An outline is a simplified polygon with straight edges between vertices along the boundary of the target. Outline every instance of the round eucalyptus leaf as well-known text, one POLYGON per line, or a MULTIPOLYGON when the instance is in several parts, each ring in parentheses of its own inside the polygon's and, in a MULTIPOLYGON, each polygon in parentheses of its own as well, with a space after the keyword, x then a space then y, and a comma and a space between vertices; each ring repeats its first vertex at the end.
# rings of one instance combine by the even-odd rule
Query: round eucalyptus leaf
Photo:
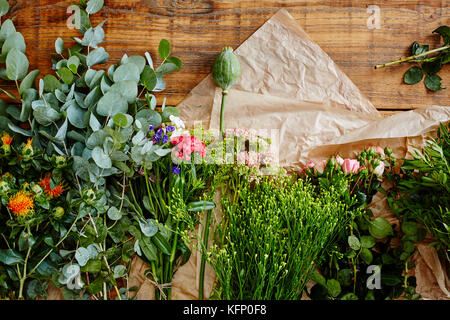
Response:
POLYGON ((126 114, 121 113, 117 113, 113 118, 113 121, 116 126, 121 127, 123 128, 128 126, 129 124, 129 119, 126 114))
POLYGON ((98 102, 97 107, 97 114, 104 116, 108 116, 110 117, 115 115, 118 113, 126 113, 128 109, 128 104, 126 100, 118 93, 114 92, 111 90, 105 94, 98 102))
POLYGON ((158 226, 157 222, 153 219, 148 219, 144 222, 139 222, 140 227, 142 232, 145 236, 150 237, 154 236, 158 231, 158 226))
POLYGON ((74 77, 72 72, 66 67, 61 67, 57 72, 58 74, 65 84, 70 85, 72 82, 74 77))
POLYGON ((11 80, 22 80, 26 76, 29 67, 29 63, 27 57, 20 51, 14 48, 8 53, 6 60, 6 73, 7 77, 11 80))
POLYGON ((120 220, 122 216, 121 212, 115 207, 110 207, 107 214, 110 219, 116 221, 116 220, 120 220))
POLYGON ((115 83, 126 80, 132 80, 137 83, 140 79, 140 74, 138 66, 133 63, 127 63, 119 66, 114 72, 113 79, 115 83))
POLYGON ((161 60, 164 60, 169 56, 170 52, 170 44, 168 40, 164 39, 163 38, 160 42, 158 49, 159 57, 160 55, 161 60))
POLYGON ((138 68, 139 72, 140 75, 144 69, 145 65, 146 65, 146 61, 144 57, 138 55, 134 55, 126 58, 124 63, 131 63, 135 64, 138 68))
POLYGON ((9 3, 5 0, 0 0, 0 16, 2 16, 6 14, 9 10, 9 3))
POLYGON ((126 99, 127 103, 131 103, 135 102, 138 92, 137 82, 133 80, 124 80, 113 84, 108 92, 108 93, 111 92, 119 94, 126 99))
POLYGON ((57 89, 62 90, 62 85, 58 79, 55 76, 51 75, 46 75, 43 80, 44 80, 44 91, 49 92, 53 92, 57 89))
POLYGON ((62 115, 52 108, 47 106, 39 106, 33 111, 33 115, 37 122, 45 126, 49 125, 53 122, 59 120, 61 116, 62 115))
POLYGON ((96 13, 100 11, 102 8, 104 4, 104 0, 89 0, 87 4, 86 10, 87 14, 91 15, 96 13))
POLYGON ((84 120, 85 111, 81 108, 78 105, 75 101, 68 107, 67 112, 67 116, 69 120, 70 123, 77 128, 82 129, 86 128, 86 124, 84 120))
POLYGON ((148 66, 145 66, 143 71, 141 74, 141 81, 142 83, 148 91, 152 91, 155 87, 157 82, 157 77, 155 71, 148 66))
POLYGON ((57 54, 62 54, 64 49, 64 41, 59 37, 58 37, 55 42, 55 49, 57 54))
POLYGON ((26 45, 23 36, 20 32, 15 32, 11 34, 10 34, 3 44, 2 49, 2 55, 5 56, 14 48, 23 53, 25 53, 26 49, 26 45))
POLYGON ((89 67, 96 65, 105 63, 109 58, 109 54, 107 53, 103 47, 98 47, 98 48, 90 52, 87 57, 86 62, 89 67))
POLYGON ((95 162, 97 165, 99 167, 103 169, 108 169, 112 167, 112 162, 110 158, 107 154, 105 154, 102 148, 98 146, 92 150, 92 157, 95 162))
POLYGON ((114 278, 120 278, 125 276, 127 268, 123 265, 116 265, 113 270, 114 278))
POLYGON ((35 88, 35 81, 37 77, 40 72, 39 70, 34 70, 29 73, 28 74, 21 82, 19 89, 20 94, 24 93, 27 89, 34 88, 35 88))
POLYGON ((77 261, 80 266, 85 266, 89 260, 90 258, 90 254, 89 252, 86 248, 82 247, 81 247, 76 250, 75 257, 77 261))

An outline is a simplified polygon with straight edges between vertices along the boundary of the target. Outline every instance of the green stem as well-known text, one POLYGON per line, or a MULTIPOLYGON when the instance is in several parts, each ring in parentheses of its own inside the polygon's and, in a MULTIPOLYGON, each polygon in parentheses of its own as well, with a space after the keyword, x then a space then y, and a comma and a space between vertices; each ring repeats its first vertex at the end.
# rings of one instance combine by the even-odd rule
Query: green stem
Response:
POLYGON ((211 210, 208 210, 207 213, 206 222, 204 231, 203 244, 204 248, 202 248, 202 252, 203 250, 205 251, 202 255, 200 270, 199 291, 199 300, 203 300, 204 288, 204 277, 205 273, 206 255, 208 244, 209 235, 209 231, 211 219, 211 210))
POLYGON ((27 264, 28 260, 31 250, 31 246, 29 246, 24 263, 23 273, 23 277, 20 278, 19 295, 18 299, 24 299, 23 294, 23 290, 25 282, 27 278, 27 264))
POLYGON ((377 69, 402 63, 417 59, 418 58, 434 53, 446 50, 450 48, 450 45, 442 47, 439 48, 424 52, 423 53, 411 56, 401 59, 387 63, 375 66, 375 69, 377 69))
POLYGON ((222 139, 224 135, 223 127, 224 117, 225 106, 226 98, 228 93, 227 91, 223 91, 222 94, 222 98, 220 114, 220 132, 222 139))

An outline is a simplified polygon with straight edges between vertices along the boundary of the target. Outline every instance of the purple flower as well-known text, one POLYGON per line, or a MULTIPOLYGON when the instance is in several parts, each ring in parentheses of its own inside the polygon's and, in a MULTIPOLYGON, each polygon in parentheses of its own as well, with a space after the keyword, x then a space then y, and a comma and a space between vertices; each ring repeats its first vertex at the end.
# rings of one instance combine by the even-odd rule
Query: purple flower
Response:
POLYGON ((162 128, 161 128, 157 130, 156 133, 159 137, 163 137, 162 136, 164 132, 162 128))
POLYGON ((166 135, 164 135, 162 139, 162 142, 163 144, 168 142, 169 140, 168 136, 166 135))
POLYGON ((149 126, 149 131, 150 131, 154 130, 154 126, 152 125, 149 126))
POLYGON ((176 167, 172 167, 172 170, 173 174, 180 174, 181 173, 181 169, 175 166, 176 167))
POLYGON ((152 140, 154 144, 158 144, 161 138, 160 136, 156 135, 155 134, 152 138, 152 140))
POLYGON ((167 125, 166 131, 169 132, 173 132, 175 129, 175 127, 170 125, 168 127, 167 125))

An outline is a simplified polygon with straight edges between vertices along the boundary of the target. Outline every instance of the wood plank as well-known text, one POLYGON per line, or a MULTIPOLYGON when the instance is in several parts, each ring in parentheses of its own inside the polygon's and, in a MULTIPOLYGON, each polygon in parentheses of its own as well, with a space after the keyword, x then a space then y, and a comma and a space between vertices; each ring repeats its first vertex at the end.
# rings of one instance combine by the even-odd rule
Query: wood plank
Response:
MULTIPOLYGON (((236 48, 255 31, 281 7, 286 8, 311 37, 322 47, 375 105, 381 109, 410 109, 434 104, 441 105, 450 105, 448 89, 433 93, 428 92, 422 83, 411 87, 402 83, 402 78, 409 65, 404 65, 378 70, 373 69, 374 65, 408 55, 409 46, 416 40, 422 43, 428 43, 433 48, 439 46, 439 37, 430 33, 439 25, 449 24, 450 12, 450 0, 392 0, 386 1, 364 0, 341 0, 327 1, 315 0, 295 1, 277 0, 271 1, 201 0, 105 0, 105 8, 92 17, 93 25, 108 18, 104 27, 106 35, 104 46, 111 56, 111 63, 118 62, 123 54, 142 54, 147 50, 155 57, 160 38, 167 38, 173 44, 173 53, 181 58, 185 64, 182 70, 168 77, 168 88, 165 92, 169 104, 176 104, 209 73, 216 55, 225 44, 236 48), (366 12, 369 5, 378 5, 381 10, 381 29, 370 29, 366 25, 371 13, 366 12)), ((18 30, 23 33, 27 44, 27 54, 30 60, 30 68, 38 68, 44 73, 51 72, 50 54, 54 51, 54 40, 59 36, 70 43, 70 36, 79 36, 78 31, 67 29, 66 22, 70 14, 66 11, 72 0, 10 0, 11 10, 7 17, 15 17, 18 30)), ((439 73, 443 80, 443 87, 450 87, 450 72, 448 67, 439 73)), ((14 86, 0 81, 1 88, 13 90, 14 86)))

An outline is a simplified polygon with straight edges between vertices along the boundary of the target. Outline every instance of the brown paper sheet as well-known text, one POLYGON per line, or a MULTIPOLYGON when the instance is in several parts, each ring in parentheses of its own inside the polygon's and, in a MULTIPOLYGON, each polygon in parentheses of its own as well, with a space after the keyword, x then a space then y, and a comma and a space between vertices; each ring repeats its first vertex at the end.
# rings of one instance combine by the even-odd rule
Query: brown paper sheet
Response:
MULTIPOLYGON (((412 147, 420 147, 423 143, 425 135, 437 127, 439 122, 450 121, 450 108, 436 106, 403 113, 384 119, 351 81, 318 45, 313 42, 286 10, 282 9, 269 20, 235 51, 241 60, 242 76, 229 94, 225 114, 225 128, 279 129, 280 163, 286 167, 296 169, 309 160, 323 160, 336 153, 350 157, 368 146, 390 146, 398 158, 406 157, 412 147)), ((221 96, 210 75, 197 85, 178 107, 182 118, 191 128, 195 121, 202 121, 203 128, 218 128, 221 96)), ((417 290, 425 299, 448 298, 448 279, 441 274, 446 271, 429 248, 421 247, 415 255, 417 267, 415 271, 418 283, 417 290)), ((198 253, 193 252, 193 257, 175 273, 172 293, 174 299, 196 299, 198 295, 198 279, 200 260, 198 253)), ((392 222, 396 219, 391 213, 383 196, 378 194, 371 205, 376 215, 382 215, 392 222)), ((205 278, 205 298, 211 292, 215 277, 214 272, 208 267, 205 278)))
MULTIPOLYGON (((315 43, 310 38, 291 15, 286 10, 281 9, 241 45, 234 51, 239 57, 241 65, 241 77, 233 88, 237 90, 285 98, 317 102, 323 102, 330 106, 343 108, 357 112, 372 114, 373 118, 381 117, 376 109, 367 98, 363 96, 359 90, 326 53, 315 43)), ((182 118, 187 120, 187 125, 192 125, 193 120, 202 120, 204 127, 208 127, 211 119, 211 112, 216 88, 211 74, 193 89, 186 99, 178 105, 182 118)))

